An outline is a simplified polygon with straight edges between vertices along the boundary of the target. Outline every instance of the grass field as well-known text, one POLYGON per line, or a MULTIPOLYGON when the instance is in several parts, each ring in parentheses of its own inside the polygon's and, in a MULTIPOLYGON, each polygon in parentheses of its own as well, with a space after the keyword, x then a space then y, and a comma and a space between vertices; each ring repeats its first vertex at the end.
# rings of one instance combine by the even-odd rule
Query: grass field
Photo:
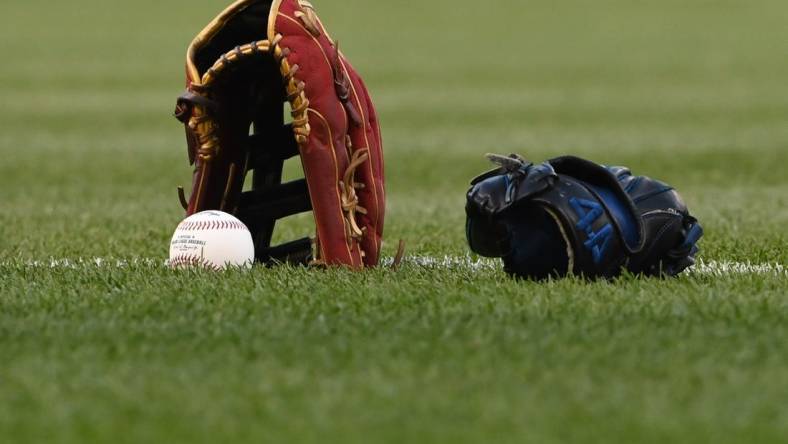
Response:
MULTIPOLYGON (((180 125, 170 115, 182 87, 183 55, 190 39, 225 3, 220 1, 9 0, 0 7, 0 37, 4 51, 0 89, 0 443, 432 442, 637 443, 688 442, 740 443, 785 442, 788 429, 788 275, 788 207, 788 2, 777 0, 434 1, 316 0, 321 17, 366 79, 380 111, 387 155, 388 203, 385 255, 392 256, 398 238, 406 239, 410 256, 449 258, 454 265, 419 265, 413 258, 398 272, 383 269, 362 273, 284 268, 237 273, 172 272, 163 266, 171 233, 182 216, 174 188, 190 177, 180 125), (667 281, 627 277, 611 282, 513 282, 497 266, 464 264, 463 202, 468 179, 487 168, 483 153, 518 152, 536 161, 569 152, 658 177, 677 186, 707 231, 701 244, 707 269, 667 281), (111 258, 100 266, 76 259, 111 258)), ((311 220, 303 216, 282 227, 280 240, 310 232, 311 220)))

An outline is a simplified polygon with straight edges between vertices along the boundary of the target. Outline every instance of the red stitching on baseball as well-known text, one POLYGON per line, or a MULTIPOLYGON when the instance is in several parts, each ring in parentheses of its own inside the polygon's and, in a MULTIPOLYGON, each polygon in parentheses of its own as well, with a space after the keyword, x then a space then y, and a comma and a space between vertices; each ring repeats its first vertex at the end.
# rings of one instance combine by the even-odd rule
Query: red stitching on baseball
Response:
POLYGON ((168 264, 170 267, 175 268, 182 266, 199 266, 210 269, 214 271, 222 271, 223 268, 216 265, 204 258, 194 255, 185 254, 181 254, 171 258, 168 264))
POLYGON ((208 230, 225 230, 232 229, 247 230, 246 225, 238 221, 182 221, 176 230, 185 231, 208 230))

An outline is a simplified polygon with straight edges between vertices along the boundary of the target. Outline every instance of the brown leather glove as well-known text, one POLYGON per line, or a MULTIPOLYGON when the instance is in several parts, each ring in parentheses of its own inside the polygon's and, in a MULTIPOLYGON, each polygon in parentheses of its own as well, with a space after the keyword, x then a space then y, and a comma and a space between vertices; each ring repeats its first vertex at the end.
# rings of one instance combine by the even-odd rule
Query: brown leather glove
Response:
POLYGON ((191 197, 187 200, 181 191, 181 200, 188 215, 205 210, 221 210, 234 214, 248 226, 254 237, 257 260, 266 263, 282 261, 348 266, 356 269, 378 264, 384 220, 385 198, 382 147, 377 116, 364 83, 339 50, 336 42, 328 35, 310 3, 305 0, 240 0, 228 7, 197 36, 187 50, 187 91, 177 100, 176 117, 185 124, 190 162, 195 166, 191 197), (314 214, 317 237, 298 240, 276 247, 269 245, 277 219, 312 210, 314 214), (281 184, 284 160, 300 155, 306 179, 281 184), (253 171, 251 191, 243 191, 248 171, 253 171), (292 122, 284 122, 284 104, 289 104, 292 122))

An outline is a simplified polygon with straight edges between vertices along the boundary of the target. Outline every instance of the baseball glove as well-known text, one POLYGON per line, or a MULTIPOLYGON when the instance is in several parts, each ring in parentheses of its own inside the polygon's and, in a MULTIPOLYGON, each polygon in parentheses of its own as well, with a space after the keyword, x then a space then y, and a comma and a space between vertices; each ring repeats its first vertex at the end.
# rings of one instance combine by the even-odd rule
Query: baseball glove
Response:
POLYGON ((540 279, 574 274, 594 278, 608 278, 617 276, 624 270, 637 274, 653 276, 674 276, 693 264, 698 250, 696 244, 703 232, 696 219, 690 215, 684 202, 672 187, 646 176, 633 176, 628 168, 620 167, 607 167, 572 156, 559 157, 540 164, 533 164, 516 155, 509 156, 487 155, 501 167, 475 178, 467 195, 467 217, 466 234, 471 249, 480 255, 503 258, 504 268, 510 274, 525 278, 540 279))
POLYGON ((289 262, 348 266, 357 269, 378 264, 384 221, 385 195, 381 138, 376 113, 364 83, 323 27, 312 6, 307 0, 239 0, 232 4, 199 33, 187 50, 187 91, 178 98, 175 116, 185 124, 189 159, 194 168, 192 192, 188 199, 180 188, 180 199, 188 215, 205 210, 220 210, 234 214, 247 225, 254 236, 257 260, 264 263, 289 262), (317 235, 274 247, 270 246, 276 220, 307 211, 313 211, 317 235), (299 155, 306 178, 282 184, 283 162, 299 155), (285 106, 289 107, 291 119, 285 120, 285 106), (243 186, 250 171, 251 185, 243 186))

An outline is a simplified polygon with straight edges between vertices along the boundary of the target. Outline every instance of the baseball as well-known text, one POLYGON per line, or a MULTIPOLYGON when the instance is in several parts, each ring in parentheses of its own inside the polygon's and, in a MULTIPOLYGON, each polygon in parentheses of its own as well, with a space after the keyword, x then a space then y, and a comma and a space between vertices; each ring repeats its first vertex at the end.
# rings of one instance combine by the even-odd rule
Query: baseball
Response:
POLYGON ((254 260, 254 247, 251 233, 243 223, 232 215, 218 211, 203 211, 184 219, 177 227, 170 243, 169 264, 170 268, 202 267, 218 271, 231 267, 237 267, 250 268, 254 260))

